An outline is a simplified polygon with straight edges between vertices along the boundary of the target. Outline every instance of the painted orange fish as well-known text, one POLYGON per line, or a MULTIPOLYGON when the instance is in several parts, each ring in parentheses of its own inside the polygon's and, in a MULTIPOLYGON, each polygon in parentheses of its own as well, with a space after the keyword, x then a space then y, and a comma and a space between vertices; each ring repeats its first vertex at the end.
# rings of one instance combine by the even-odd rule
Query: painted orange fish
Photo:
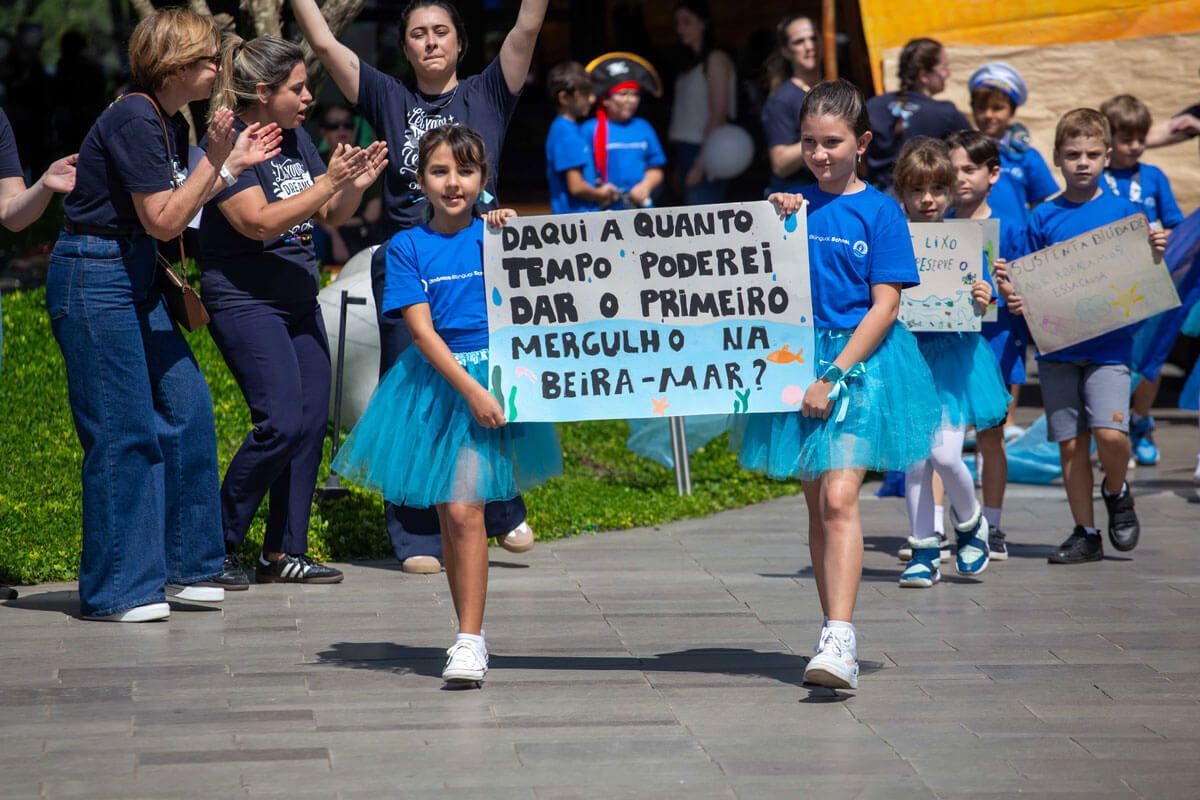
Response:
POLYGON ((666 396, 661 398, 651 398, 652 406, 652 413, 661 416, 666 416, 666 411, 669 406, 666 396))
POLYGON ((804 363, 803 348, 794 353, 790 352, 790 345, 784 344, 781 348, 767 355, 766 360, 772 363, 780 364, 799 363, 804 363))

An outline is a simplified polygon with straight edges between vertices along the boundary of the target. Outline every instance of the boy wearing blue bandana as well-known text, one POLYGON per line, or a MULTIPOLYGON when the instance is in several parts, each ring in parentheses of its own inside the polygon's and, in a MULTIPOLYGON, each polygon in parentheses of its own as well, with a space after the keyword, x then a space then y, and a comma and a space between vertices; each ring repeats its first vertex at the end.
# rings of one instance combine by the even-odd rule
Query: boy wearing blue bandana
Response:
POLYGON ((1028 99, 1028 91, 1022 76, 1011 66, 1002 62, 993 62, 984 65, 974 72, 968 82, 974 119, 979 130, 995 140, 1000 150, 1001 175, 989 196, 989 204, 1000 218, 1028 221, 1030 209, 1059 192, 1059 187, 1041 155, 1030 145, 1028 130, 1013 119, 1017 109, 1028 99))
MULTIPOLYGON (((1065 489, 1075 524, 1072 533, 1047 560, 1057 564, 1075 564, 1103 559, 1100 531, 1095 524, 1093 502, 1094 480, 1089 446, 1094 438, 1105 476, 1100 490, 1109 515, 1108 538, 1119 551, 1130 551, 1139 543, 1140 527, 1126 476, 1130 451, 1127 422, 1129 403, 1133 326, 1128 326, 1049 354, 1038 354, 1040 377, 1049 440, 1059 443, 1065 489)), ((1139 207, 1102 189, 1102 176, 1111 154, 1111 135, 1106 118, 1094 109, 1076 109, 1063 116, 1056 129, 1054 159, 1067 184, 1063 194, 1033 210, 1029 231, 1029 251, 1040 250, 1142 211, 1139 207)), ((998 283, 1012 313, 1023 313, 1023 299, 1013 292, 1004 269, 997 266, 998 283)), ((1166 232, 1152 230, 1149 238, 1157 258, 1166 250, 1166 232)))

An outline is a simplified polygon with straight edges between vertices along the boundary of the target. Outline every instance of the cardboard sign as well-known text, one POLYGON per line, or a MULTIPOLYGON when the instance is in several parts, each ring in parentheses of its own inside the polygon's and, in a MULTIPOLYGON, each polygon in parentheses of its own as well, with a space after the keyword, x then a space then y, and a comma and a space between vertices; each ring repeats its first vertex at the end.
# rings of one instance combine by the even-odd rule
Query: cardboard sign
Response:
POLYGON ((510 421, 566 421, 796 410, 815 371, 806 223, 803 213, 782 220, 770 203, 752 203, 513 218, 501 229, 489 229, 485 235, 484 262, 490 337, 490 387, 510 421))
POLYGON ((1180 305, 1179 297, 1165 264, 1155 263, 1148 237, 1150 228, 1144 215, 1137 214, 1028 255, 1011 263, 1008 270, 1015 289, 1024 301, 1024 314, 1040 353, 1052 353, 1121 328, 1180 305))
POLYGON ((939 223, 908 223, 921 284, 903 291, 899 320, 914 332, 980 331, 982 318, 971 299, 971 285, 983 276, 983 233, 980 224, 970 220, 949 220, 939 223))
POLYGON ((984 279, 992 282, 994 295, 980 322, 985 323, 996 322, 998 318, 998 294, 995 290, 994 263, 1000 256, 1000 219, 990 219, 972 220, 981 226, 983 239, 984 279))

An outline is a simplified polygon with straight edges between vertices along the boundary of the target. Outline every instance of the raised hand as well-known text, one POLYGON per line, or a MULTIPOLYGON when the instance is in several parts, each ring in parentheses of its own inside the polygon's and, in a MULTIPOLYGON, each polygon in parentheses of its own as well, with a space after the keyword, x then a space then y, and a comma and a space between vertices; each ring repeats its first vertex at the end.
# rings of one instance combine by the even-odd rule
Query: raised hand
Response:
POLYGON ((368 163, 366 152, 361 148, 345 144, 340 144, 335 147, 328 164, 326 174, 335 190, 340 190, 347 184, 356 180, 367 167, 368 163))
POLYGON ((279 154, 283 134, 277 123, 270 123, 264 126, 260 123, 252 123, 237 136, 225 165, 235 176, 240 174, 243 170, 268 160, 279 154))
POLYGON ((356 190, 364 190, 370 187, 384 171, 388 165, 387 152, 387 144, 383 141, 377 141, 370 144, 364 151, 366 155, 366 166, 362 173, 354 180, 353 185, 356 190))
POLYGON ((53 162, 43 175, 41 180, 44 186, 54 192, 67 194, 74 189, 76 177, 76 164, 80 155, 74 154, 53 162))

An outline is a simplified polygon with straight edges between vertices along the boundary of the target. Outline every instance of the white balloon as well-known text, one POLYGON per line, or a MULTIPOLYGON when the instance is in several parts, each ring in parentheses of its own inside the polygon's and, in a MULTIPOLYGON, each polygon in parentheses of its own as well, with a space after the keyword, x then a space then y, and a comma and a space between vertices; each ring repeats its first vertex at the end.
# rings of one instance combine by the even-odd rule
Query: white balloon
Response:
POLYGON ((345 265, 337 277, 319 293, 318 298, 328 335, 335 379, 331 382, 330 415, 332 419, 336 388, 336 378, 341 300, 341 293, 348 290, 350 297, 366 298, 366 305, 347 305, 346 340, 344 356, 341 425, 347 430, 353 426, 363 412, 378 382, 380 357, 379 335, 374 298, 371 288, 370 258, 377 247, 370 247, 354 255, 345 265))
POLYGON ((712 131, 705 142, 701 157, 707 177, 711 180, 729 179, 738 176, 748 168, 754 156, 754 143, 749 133, 741 127, 733 124, 726 124, 712 131))

